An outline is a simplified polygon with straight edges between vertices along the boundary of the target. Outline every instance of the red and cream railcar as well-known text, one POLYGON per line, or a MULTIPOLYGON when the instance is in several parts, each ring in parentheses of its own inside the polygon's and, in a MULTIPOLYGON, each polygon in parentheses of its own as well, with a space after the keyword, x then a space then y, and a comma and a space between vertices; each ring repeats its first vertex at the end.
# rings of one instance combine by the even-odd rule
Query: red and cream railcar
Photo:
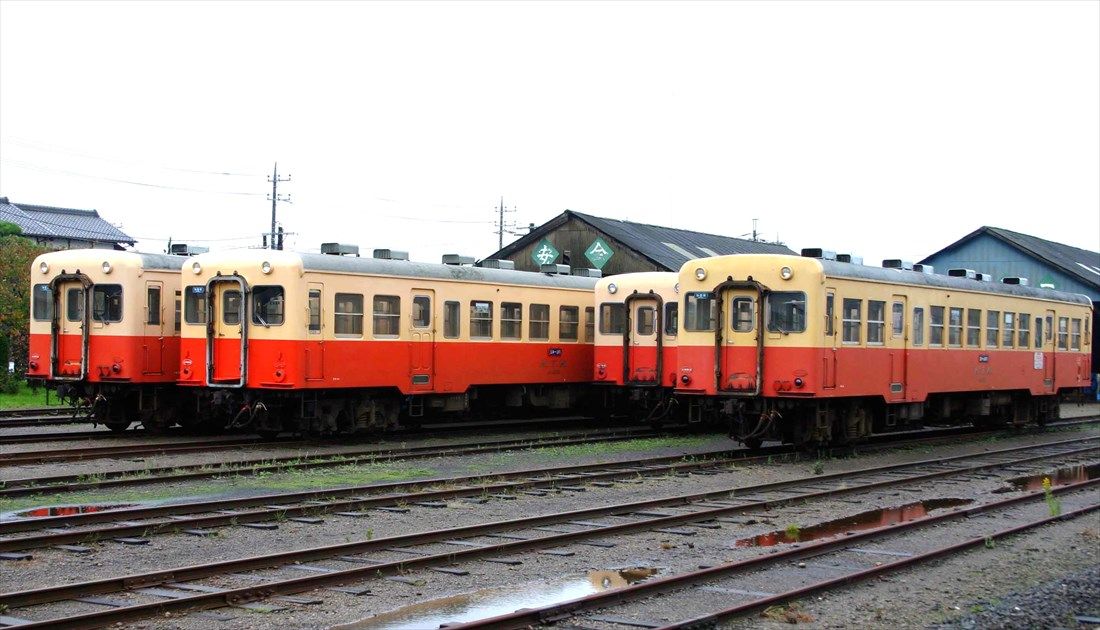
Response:
POLYGON ((1023 423, 1057 417, 1057 394, 1089 385, 1092 309, 1087 297, 1025 286, 793 256, 771 255, 735 255, 688 261, 679 272, 679 283, 684 302, 678 346, 676 393, 690 403, 689 413, 730 421, 734 434, 750 445, 769 437, 797 443, 841 442, 896 428, 919 418, 938 422, 1023 423))
POLYGON ((175 385, 179 360, 179 326, 180 256, 89 249, 59 251, 38 256, 31 266, 31 298, 28 379, 40 379, 61 396, 90 411, 90 419, 121 431, 137 420, 151 427, 175 421, 174 413, 179 404, 175 385))
POLYGON ((624 395, 620 399, 633 411, 641 410, 650 421, 659 422, 674 414, 672 394, 677 376, 676 365, 676 352, 678 329, 678 274, 673 272, 642 272, 618 275, 598 281, 595 288, 595 303, 599 312, 599 326, 596 332, 594 352, 596 383, 617 386, 624 395))
POLYGON ((253 250, 206 253, 190 259, 183 266, 184 315, 179 384, 207 388, 203 412, 229 417, 230 425, 268 433, 286 430, 323 432, 388 429, 402 423, 416 425, 428 412, 538 407, 565 409, 577 405, 592 383, 593 279, 509 270, 330 255, 253 250))

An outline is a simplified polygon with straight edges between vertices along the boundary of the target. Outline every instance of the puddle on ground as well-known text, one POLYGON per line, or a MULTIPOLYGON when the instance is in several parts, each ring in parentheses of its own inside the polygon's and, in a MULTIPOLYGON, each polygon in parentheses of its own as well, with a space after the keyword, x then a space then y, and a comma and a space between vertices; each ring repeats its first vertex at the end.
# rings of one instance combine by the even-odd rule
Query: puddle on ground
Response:
POLYGON ((14 515, 18 517, 27 518, 37 518, 74 515, 135 507, 137 504, 115 504, 113 505, 87 505, 44 507, 17 512, 14 515))
POLYGON ((814 540, 836 536, 847 532, 874 529, 924 517, 933 510, 959 506, 972 503, 970 499, 944 498, 923 501, 892 508, 887 508, 868 511, 853 516, 826 522, 804 528, 791 527, 787 530, 771 532, 735 541, 735 547, 769 546, 814 540))
POLYGON ((473 621, 510 613, 523 608, 535 608, 573 599, 643 581, 656 574, 659 569, 647 567, 635 567, 617 570, 591 570, 585 577, 563 583, 549 583, 529 584, 513 589, 485 589, 407 606, 346 625, 335 626, 333 630, 372 629, 399 630, 418 630, 439 628, 443 624, 473 621))
POLYGON ((1018 491, 1036 491, 1044 489, 1042 483, 1044 478, 1050 478, 1052 486, 1058 486, 1081 482, 1100 477, 1100 464, 1093 464, 1089 465, 1080 465, 1062 468, 1049 472, 1015 478, 1008 480, 1009 487, 994 491, 1000 493, 1018 491))

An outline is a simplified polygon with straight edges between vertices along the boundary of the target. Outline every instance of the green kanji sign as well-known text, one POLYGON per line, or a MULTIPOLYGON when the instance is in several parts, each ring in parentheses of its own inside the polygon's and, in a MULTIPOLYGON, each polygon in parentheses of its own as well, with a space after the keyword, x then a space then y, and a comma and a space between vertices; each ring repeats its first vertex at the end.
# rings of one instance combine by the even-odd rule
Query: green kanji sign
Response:
POLYGON ((586 257, 597 269, 601 269, 608 261, 613 256, 614 252, 606 242, 602 238, 598 237, 589 247, 585 252, 586 257))
POLYGON ((557 261, 561 253, 545 238, 533 249, 531 256, 532 260, 538 265, 551 264, 557 261))

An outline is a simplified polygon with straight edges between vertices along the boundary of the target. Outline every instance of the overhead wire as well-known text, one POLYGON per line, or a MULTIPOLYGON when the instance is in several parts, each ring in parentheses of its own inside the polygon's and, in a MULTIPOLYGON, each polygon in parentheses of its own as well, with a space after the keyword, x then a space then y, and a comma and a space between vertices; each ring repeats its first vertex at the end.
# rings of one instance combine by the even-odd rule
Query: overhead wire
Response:
POLYGON ((0 141, 6 142, 34 150, 115 163, 143 166, 150 166, 171 171, 211 175, 249 177, 263 177, 264 174, 194 169, 160 165, 151 165, 145 162, 100 156, 85 153, 66 147, 7 135, 6 139, 0 136, 0 141))
POLYGON ((43 166, 15 160, 0 159, 0 163, 6 163, 15 167, 49 173, 61 174, 139 186, 153 188, 210 194, 221 194, 241 196, 265 196, 265 193, 233 191, 222 191, 158 184, 89 174, 43 166))

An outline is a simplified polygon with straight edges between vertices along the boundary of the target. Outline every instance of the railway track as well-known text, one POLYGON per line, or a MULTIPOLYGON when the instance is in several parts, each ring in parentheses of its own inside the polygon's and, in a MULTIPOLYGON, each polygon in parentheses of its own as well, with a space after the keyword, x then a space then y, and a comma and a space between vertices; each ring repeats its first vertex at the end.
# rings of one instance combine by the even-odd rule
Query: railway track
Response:
MULTIPOLYGON (((107 594, 126 593, 126 600, 110 600, 111 609, 44 619, 42 608, 34 611, 36 619, 28 627, 84 628, 175 612, 249 603, 327 587, 338 587, 347 592, 364 592, 364 588, 349 585, 417 569, 432 569, 446 573, 461 573, 453 564, 474 559, 514 564, 513 554, 533 551, 547 553, 567 545, 613 546, 612 537, 643 531, 683 533, 670 528, 688 525, 710 529, 722 527, 722 519, 745 513, 823 499, 1005 469, 1018 473, 1021 466, 1032 466, 1051 461, 1093 457, 1100 449, 1100 438, 1092 437, 868 468, 855 471, 677 495, 550 514, 420 532, 237 559, 0 594, 0 604, 8 606, 8 615, 20 615, 20 608, 74 600, 107 594), (306 577, 254 574, 242 578, 239 573, 267 571, 324 560, 326 567, 310 563, 306 577), (219 587, 195 582, 206 578, 218 578, 219 587)), ((921 521, 934 522, 1034 499, 1041 491, 921 521)), ((1053 489, 1057 494, 1094 486, 1096 479, 1053 489)), ((363 517, 367 512, 338 513, 339 517, 363 517)), ((517 624, 500 627, 522 627, 532 622, 526 618, 517 624)), ((849 546, 854 537, 840 539, 849 546)), ((776 556, 767 554, 759 563, 776 556)))
MULTIPOLYGON (((55 463, 81 461, 117 457, 131 458, 155 455, 178 454, 214 451, 238 448, 242 446, 299 447, 312 443, 304 441, 278 441, 266 440, 254 437, 243 438, 211 439, 151 444, 131 444, 115 446, 91 447, 71 449, 55 449, 4 454, 0 462, 0 466, 11 466, 50 462, 55 463)), ((313 445, 321 445, 313 441, 313 445)))
POLYGON ((59 406, 55 407, 27 408, 0 409, 0 419, 5 419, 14 417, 29 416, 38 416, 55 415, 71 411, 72 407, 62 407, 59 406))

